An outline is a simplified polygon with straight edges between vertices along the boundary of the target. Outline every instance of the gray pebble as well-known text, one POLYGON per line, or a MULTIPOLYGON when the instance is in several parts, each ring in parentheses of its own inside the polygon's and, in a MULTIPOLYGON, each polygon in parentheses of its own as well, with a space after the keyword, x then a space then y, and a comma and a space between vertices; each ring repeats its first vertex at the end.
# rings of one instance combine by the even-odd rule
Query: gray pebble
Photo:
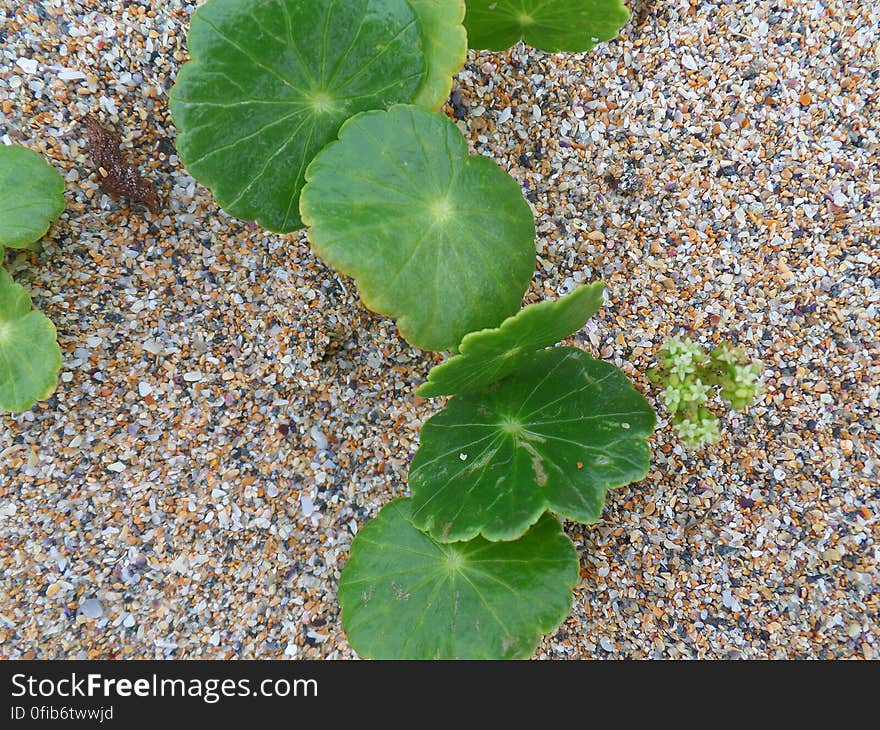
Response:
POLYGON ((79 610, 79 614, 87 618, 94 619, 98 619, 102 617, 104 613, 104 608, 100 601, 94 598, 83 601, 80 605, 79 610))

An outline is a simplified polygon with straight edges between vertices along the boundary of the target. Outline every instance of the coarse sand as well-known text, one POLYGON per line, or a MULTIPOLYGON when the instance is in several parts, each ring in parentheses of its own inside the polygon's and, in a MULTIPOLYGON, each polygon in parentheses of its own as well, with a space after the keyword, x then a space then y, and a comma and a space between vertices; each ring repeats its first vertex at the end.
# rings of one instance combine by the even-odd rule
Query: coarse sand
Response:
MULTIPOLYGON (((878 433, 880 264, 880 6, 873 2, 634 0, 633 19, 618 39, 584 55, 546 55, 521 46, 500 54, 471 52, 448 108, 476 152, 490 156, 520 181, 538 219, 538 270, 526 302, 555 297, 581 282, 603 279, 611 290, 607 307, 570 342, 621 366, 659 408, 653 467, 645 481, 611 492, 601 523, 565 526, 581 556, 582 576, 568 621, 537 652, 541 658, 880 658, 880 502, 878 433), (667 337, 689 333, 706 345, 728 338, 765 363, 766 395, 745 414, 722 413, 723 441, 696 453, 682 450, 644 373, 667 337)), ((303 234, 282 237, 228 217, 184 170, 176 154, 167 93, 186 54, 185 37, 194 3, 181 0, 1 0, 0 5, 0 138, 44 153, 66 177, 68 206, 38 254, 11 252, 6 264, 58 328, 65 366, 53 398, 0 421, 0 656, 7 658, 259 658, 354 657, 342 633, 334 592, 354 533, 392 497, 403 495, 420 425, 441 406, 412 394, 438 356, 420 352, 400 340, 393 322, 372 315, 359 304, 354 287, 313 256, 303 234), (101 193, 88 162, 83 117, 90 112, 122 133, 125 153, 156 183, 165 202, 160 215, 101 193)))

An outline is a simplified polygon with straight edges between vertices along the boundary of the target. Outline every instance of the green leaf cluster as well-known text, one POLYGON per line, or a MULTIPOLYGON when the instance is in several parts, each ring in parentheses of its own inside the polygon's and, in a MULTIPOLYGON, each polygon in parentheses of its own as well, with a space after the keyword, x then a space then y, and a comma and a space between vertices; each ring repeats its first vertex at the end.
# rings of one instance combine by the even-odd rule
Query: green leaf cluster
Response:
POLYGON ((240 218, 253 219, 275 232, 289 232, 301 227, 299 200, 309 163, 322 148, 335 139, 343 123, 360 112, 410 101, 430 108, 439 108, 449 91, 452 77, 464 62, 466 47, 462 0, 211 0, 193 13, 188 40, 192 60, 182 68, 170 95, 171 114, 180 131, 177 146, 182 161, 196 178, 210 188, 223 210, 240 218))
POLYGON ((604 286, 597 282, 558 300, 519 309, 535 267, 535 221, 518 183, 492 160, 469 154, 466 140, 452 121, 437 113, 465 56, 468 30, 479 47, 500 48, 524 39, 546 50, 586 50, 615 35, 629 15, 617 0, 482 2, 456 0, 210 0, 193 15, 188 42, 192 59, 180 71, 170 97, 181 159, 194 176, 210 188, 223 210, 282 233, 306 226, 313 250, 340 272, 354 278, 365 306, 396 319, 401 334, 415 346, 458 353, 432 371, 419 394, 456 396, 425 425, 409 477, 413 498, 391 503, 356 537, 338 589, 344 624, 353 647, 363 656, 382 658, 498 658, 527 656, 566 616, 578 574, 577 556, 557 517, 592 523, 600 516, 606 490, 645 476, 650 456, 646 440, 654 428, 654 412, 619 370, 576 349, 554 346, 581 328, 602 304, 604 286))
POLYGON ((716 389, 734 410, 744 410, 764 392, 759 380, 761 364, 753 360, 742 350, 725 341, 708 352, 700 345, 688 339, 670 338, 660 352, 657 367, 650 370, 647 376, 654 382, 664 386, 660 396, 672 416, 674 428, 687 448, 697 448, 717 442, 720 438, 719 419, 706 406, 716 389))
POLYGON ((339 587, 344 625, 352 644, 362 655, 386 658, 505 658, 529 655, 542 635, 557 627, 570 605, 573 583, 564 556, 573 552, 557 517, 588 523, 600 518, 606 490, 645 478, 651 457, 647 441, 656 424, 653 410, 620 370, 576 348, 552 346, 580 329, 601 305, 604 283, 579 288, 559 300, 530 305, 497 327, 467 334, 455 356, 433 369, 421 392, 456 395, 422 429, 419 448, 408 472, 413 497, 385 510, 355 538, 339 587), (497 571, 472 558, 500 560, 497 571))
POLYGON ((441 107, 466 56, 469 33, 487 48, 511 45, 522 37, 547 50, 586 50, 614 36, 629 16, 619 0, 482 2, 458 0, 209 0, 193 14, 187 41, 191 60, 180 69, 170 95, 170 111, 178 128, 177 151, 190 173, 209 188, 224 211, 284 234, 306 225, 315 251, 343 273, 356 279, 365 306, 396 319, 403 337, 423 349, 454 350, 466 334, 493 325, 516 312, 535 266, 534 222, 517 183, 489 159, 467 155, 467 143, 451 120, 427 113, 441 107))
MULTIPOLYGON (((62 363, 55 327, 45 315, 33 309, 31 300, 24 288, 17 284, 5 270, 0 267, 0 410, 14 412, 26 411, 37 401, 48 398, 57 386, 57 375, 62 363)), ((39 242, 64 209, 64 182, 59 173, 34 151, 20 146, 0 146, 0 265, 3 261, 5 249, 37 250, 39 242)))

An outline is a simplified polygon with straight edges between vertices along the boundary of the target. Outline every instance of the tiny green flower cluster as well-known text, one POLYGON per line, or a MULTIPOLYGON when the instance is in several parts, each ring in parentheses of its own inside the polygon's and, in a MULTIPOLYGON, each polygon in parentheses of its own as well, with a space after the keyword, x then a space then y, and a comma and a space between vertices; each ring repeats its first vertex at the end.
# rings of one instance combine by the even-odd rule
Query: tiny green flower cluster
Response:
POLYGON ((759 377, 761 370, 760 364, 752 360, 741 350, 725 342, 708 353, 703 347, 689 340, 672 337, 660 352, 658 366, 648 371, 649 380, 664 386, 660 396, 672 416, 675 430, 687 448, 697 448, 716 442, 720 439, 719 420, 706 406, 715 388, 719 388, 721 397, 730 403, 734 410, 744 410, 763 392, 759 377))

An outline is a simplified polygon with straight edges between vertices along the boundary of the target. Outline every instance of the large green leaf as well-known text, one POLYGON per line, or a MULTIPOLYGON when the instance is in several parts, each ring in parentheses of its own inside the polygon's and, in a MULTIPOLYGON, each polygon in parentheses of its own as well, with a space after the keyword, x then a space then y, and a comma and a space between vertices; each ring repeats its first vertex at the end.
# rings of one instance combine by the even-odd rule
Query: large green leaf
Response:
POLYGON ((544 301, 527 307, 503 322, 500 327, 471 333, 465 336, 459 348, 460 354, 433 368, 429 374, 428 381, 417 389, 417 394, 422 397, 458 394, 483 388, 502 379, 517 369, 536 351, 555 344, 581 329, 602 305, 605 285, 601 281, 591 285, 580 287, 556 301, 544 301))
POLYGON ((255 219, 263 226, 279 233, 299 228, 298 201, 308 163, 325 144, 335 138, 342 122, 360 111, 385 107, 395 102, 412 100, 422 85, 426 68, 418 22, 408 0, 210 0, 193 15, 188 42, 192 60, 181 69, 171 95, 171 113, 180 131, 177 144, 181 159, 193 176, 211 189, 222 209, 240 218, 255 219))
POLYGON ((15 412, 27 410, 38 400, 46 399, 54 390, 57 384, 57 375, 62 363, 61 352, 56 340, 55 326, 41 313, 32 309, 30 298, 24 288, 16 284, 5 270, 0 269, 0 410, 15 412))
POLYGON ((4 248, 30 248, 43 237, 51 225, 62 213, 65 206, 64 181, 60 174, 37 153, 25 147, 0 145, 0 262, 4 248))
POLYGON ((481 539, 451 544, 438 543, 412 525, 410 500, 397 500, 387 505, 374 520, 366 525, 353 541, 350 558, 341 575, 338 594, 344 627, 352 647, 363 657, 381 659, 508 659, 529 657, 535 650, 542 635, 554 631, 567 616, 579 574, 577 553, 556 519, 547 514, 518 541, 493 543, 481 539))
POLYGON ((409 0, 419 20, 427 65, 427 74, 414 103, 429 109, 438 109, 446 101, 452 86, 452 78, 464 65, 467 54, 467 34, 463 25, 466 9, 464 0, 409 0))
POLYGON ((400 332, 411 343, 428 350, 456 349, 465 333, 495 325, 517 310, 535 267, 534 218, 517 182, 486 157, 468 155, 467 143, 455 124, 446 117, 413 106, 398 105, 387 111, 366 112, 343 125, 339 141, 322 150, 310 166, 300 204, 314 250, 338 270, 356 279, 365 305, 376 312, 397 318, 400 332))
POLYGON ((467 0, 467 14, 465 22, 471 48, 501 51, 521 40, 536 48, 550 52, 574 52, 591 50, 598 42, 614 39, 629 18, 629 10, 620 0, 467 0))
POLYGON ((655 416, 646 399, 636 391, 621 371, 574 348, 555 348, 534 353, 518 371, 488 389, 454 397, 444 409, 426 423, 420 435, 421 446, 412 463, 408 481, 414 497, 413 522, 440 541, 469 540, 479 534, 490 540, 508 540, 518 538, 548 509, 565 518, 587 523, 599 519, 606 489, 644 478, 649 466, 650 451, 646 439, 654 430, 655 416))

